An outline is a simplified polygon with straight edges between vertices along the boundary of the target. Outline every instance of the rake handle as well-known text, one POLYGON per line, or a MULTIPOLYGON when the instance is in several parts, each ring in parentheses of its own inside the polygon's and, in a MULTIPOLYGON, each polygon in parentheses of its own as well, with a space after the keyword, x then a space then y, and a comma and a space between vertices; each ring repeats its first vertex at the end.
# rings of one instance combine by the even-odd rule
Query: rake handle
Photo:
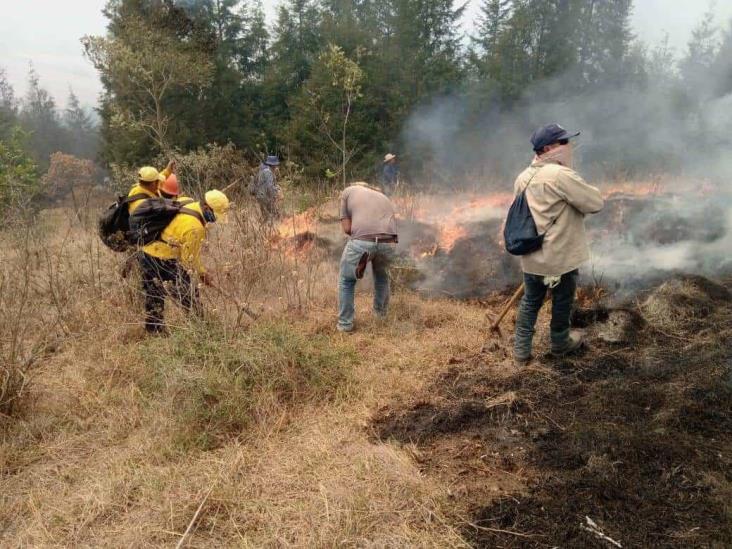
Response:
POLYGON ((490 327, 491 331, 496 331, 501 322, 506 315, 509 311, 522 295, 524 290, 524 284, 523 281, 505 305, 500 314, 498 318, 492 323, 490 327))
POLYGON ((231 183, 222 189, 222 192, 226 192, 227 191, 242 181, 240 180, 242 179, 238 178, 231 183))

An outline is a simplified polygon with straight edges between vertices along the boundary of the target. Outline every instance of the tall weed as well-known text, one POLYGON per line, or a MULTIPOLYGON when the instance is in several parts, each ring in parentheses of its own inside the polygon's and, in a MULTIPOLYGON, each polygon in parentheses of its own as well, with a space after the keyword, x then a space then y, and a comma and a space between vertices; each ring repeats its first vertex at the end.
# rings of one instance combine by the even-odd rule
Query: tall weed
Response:
POLYGON ((170 440, 174 449, 182 452, 192 448, 208 450, 220 446, 230 439, 242 436, 251 425, 264 423, 285 413, 288 405, 318 400, 333 401, 352 393, 354 389, 352 371, 356 361, 355 349, 348 343, 335 345, 325 336, 306 336, 282 319, 254 325, 250 330, 231 335, 215 322, 191 323, 173 333, 169 339, 148 339, 135 350, 133 361, 139 365, 138 386, 148 405, 170 415, 170 440))

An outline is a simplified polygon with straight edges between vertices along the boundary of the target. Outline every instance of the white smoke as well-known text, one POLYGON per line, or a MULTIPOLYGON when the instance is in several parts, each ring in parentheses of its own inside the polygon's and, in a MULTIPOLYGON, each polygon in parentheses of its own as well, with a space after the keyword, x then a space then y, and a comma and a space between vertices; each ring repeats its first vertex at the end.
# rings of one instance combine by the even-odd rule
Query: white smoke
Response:
POLYGON ((529 137, 536 127, 556 121, 571 130, 581 130, 576 169, 591 183, 602 187, 617 181, 645 183, 657 179, 661 196, 654 205, 650 199, 647 215, 639 215, 614 229, 618 234, 601 233, 607 222, 587 217, 588 228, 594 236, 592 265, 586 271, 619 285, 678 271, 693 272, 713 276, 732 271, 732 132, 732 93, 718 94, 732 72, 732 58, 727 66, 695 83, 660 79, 605 88, 575 96, 564 95, 548 100, 551 90, 561 89, 563 77, 540 84, 528 91, 520 105, 508 112, 494 105, 478 107, 470 93, 437 98, 415 111, 404 128, 403 141, 409 158, 419 158, 426 172, 438 172, 446 190, 482 185, 484 193, 512 191, 514 178, 533 158, 529 137), (673 180, 688 182, 681 190, 667 183, 673 180), (664 238, 659 240, 654 233, 664 230, 664 238))

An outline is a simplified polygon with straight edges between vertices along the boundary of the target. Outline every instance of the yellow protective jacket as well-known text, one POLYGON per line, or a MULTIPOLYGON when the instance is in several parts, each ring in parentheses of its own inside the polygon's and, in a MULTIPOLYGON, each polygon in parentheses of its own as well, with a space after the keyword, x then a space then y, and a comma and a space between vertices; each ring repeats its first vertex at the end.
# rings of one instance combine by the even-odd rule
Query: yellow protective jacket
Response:
MULTIPOLYGON (((138 183, 130 189, 130 190, 127 196, 129 197, 133 196, 137 194, 145 194, 151 197, 155 197, 159 196, 157 192, 154 192, 144 188, 138 183)), ((128 208, 129 213, 132 214, 135 210, 142 202, 145 199, 141 199, 129 203, 128 208)), ((172 170, 165 168, 160 172, 166 179, 172 171, 172 170)))
MULTIPOLYGON (((155 193, 149 190, 144 188, 138 183, 131 188, 127 196, 131 197, 138 194, 144 194, 150 197, 158 197, 157 193, 155 193)), ((129 213, 132 214, 143 201, 145 199, 140 199, 129 203, 128 208, 129 213)))
MULTIPOLYGON (((184 268, 190 272, 201 274, 205 272, 200 256, 202 247, 206 234, 206 227, 196 218, 188 214, 178 213, 161 234, 161 241, 155 241, 143 247, 143 252, 154 257, 167 260, 172 259, 179 260, 184 268)), ((202 214, 201 203, 195 202, 184 207, 202 214)))

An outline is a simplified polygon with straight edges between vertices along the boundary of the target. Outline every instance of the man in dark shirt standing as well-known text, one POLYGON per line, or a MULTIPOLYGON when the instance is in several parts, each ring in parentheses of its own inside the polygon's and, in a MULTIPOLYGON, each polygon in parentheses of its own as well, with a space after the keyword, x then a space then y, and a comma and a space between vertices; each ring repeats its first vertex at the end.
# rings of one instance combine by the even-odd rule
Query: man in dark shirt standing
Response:
POLYGON ((396 155, 390 153, 384 156, 384 162, 382 178, 382 184, 384 192, 387 196, 393 195, 397 188, 399 180, 399 168, 396 155))
POLYGON ((353 332, 355 311, 354 302, 356 281, 362 277, 367 264, 371 260, 374 282, 374 293, 373 308, 376 315, 381 318, 386 317, 390 295, 390 284, 388 268, 395 256, 394 246, 398 241, 395 208, 389 198, 379 190, 360 182, 351 185, 342 191, 340 198, 340 215, 342 230, 350 237, 345 246, 340 263, 339 288, 339 316, 337 329, 342 332, 353 332))
POLYGON ((251 194, 255 197, 259 205, 263 220, 266 222, 275 222, 280 218, 279 203, 282 194, 281 189, 277 183, 275 171, 280 162, 278 156, 268 156, 265 161, 261 164, 258 172, 251 184, 250 189, 251 194))

